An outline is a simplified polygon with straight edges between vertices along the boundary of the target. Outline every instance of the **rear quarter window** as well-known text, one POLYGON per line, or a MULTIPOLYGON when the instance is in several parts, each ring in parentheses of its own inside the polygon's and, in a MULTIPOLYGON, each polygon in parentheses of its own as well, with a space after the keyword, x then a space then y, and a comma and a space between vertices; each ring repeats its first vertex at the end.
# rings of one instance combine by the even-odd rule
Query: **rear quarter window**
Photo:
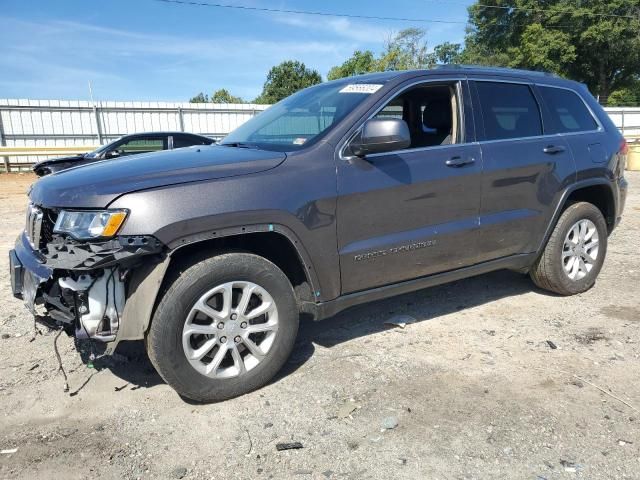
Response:
POLYGON ((542 135, 542 123, 538 104, 529 86, 524 84, 478 81, 476 84, 483 117, 486 140, 495 140, 536 136, 542 135))
POLYGON ((598 130, 598 124, 582 99, 575 92, 566 89, 544 86, 538 86, 539 90, 543 100, 547 107, 551 115, 550 124, 545 129, 547 133, 569 133, 598 130))

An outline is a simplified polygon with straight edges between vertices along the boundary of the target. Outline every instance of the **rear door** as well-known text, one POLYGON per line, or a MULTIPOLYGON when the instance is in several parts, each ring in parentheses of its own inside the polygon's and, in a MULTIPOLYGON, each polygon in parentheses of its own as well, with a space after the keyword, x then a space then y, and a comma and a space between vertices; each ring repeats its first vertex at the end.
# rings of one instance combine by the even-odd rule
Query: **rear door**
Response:
POLYGON ((484 169, 483 173, 480 215, 480 231, 478 245, 479 262, 513 255, 536 251, 545 233, 558 193, 575 178, 575 166, 571 152, 564 138, 560 135, 548 134, 543 123, 539 99, 533 85, 524 81, 476 80, 471 82, 474 93, 474 101, 484 169))
POLYGON ((474 143, 473 121, 470 110, 471 102, 465 81, 440 81, 421 83, 398 89, 373 116, 391 116, 408 121, 413 145, 405 150, 370 155, 365 158, 345 157, 338 158, 338 246, 341 268, 342 292, 346 293, 399 282, 473 264, 478 223, 481 175, 482 169, 479 146, 474 143), (434 111, 429 114, 428 109, 451 101, 456 115, 443 116, 434 111), (440 89, 439 98, 423 101, 411 91, 425 86, 432 96, 435 89, 440 89), (442 89, 451 89, 453 96, 448 98, 442 89))

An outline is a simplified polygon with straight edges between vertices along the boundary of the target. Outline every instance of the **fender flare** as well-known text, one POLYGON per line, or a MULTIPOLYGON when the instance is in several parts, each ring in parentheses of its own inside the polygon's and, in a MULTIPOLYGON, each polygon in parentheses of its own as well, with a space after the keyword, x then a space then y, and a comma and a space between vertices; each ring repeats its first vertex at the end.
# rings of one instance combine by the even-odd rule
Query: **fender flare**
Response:
POLYGON ((536 258, 542 253, 563 211, 569 196, 574 192, 580 189, 593 186, 604 186, 608 188, 615 203, 615 197, 611 182, 603 178, 592 178, 579 181, 568 186, 563 192, 558 202, 541 242, 536 251, 536 258))
POLYGON ((169 244, 170 251, 161 262, 138 269, 133 274, 127 289, 127 297, 122 315, 122 323, 115 340, 110 345, 110 351, 114 350, 118 343, 123 340, 143 340, 149 327, 158 299, 159 292, 174 255, 184 247, 209 240, 234 236, 273 232, 284 236, 291 243, 298 256, 315 298, 319 295, 319 282, 307 250, 296 234, 286 226, 279 224, 255 224, 227 228, 206 232, 201 232, 181 238, 169 244))

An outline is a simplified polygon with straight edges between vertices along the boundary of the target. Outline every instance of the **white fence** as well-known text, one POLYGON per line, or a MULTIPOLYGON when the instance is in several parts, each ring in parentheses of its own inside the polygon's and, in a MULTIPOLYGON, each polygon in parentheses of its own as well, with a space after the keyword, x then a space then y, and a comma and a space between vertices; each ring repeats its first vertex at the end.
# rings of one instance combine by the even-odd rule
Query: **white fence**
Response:
POLYGON ((14 155, 0 156, 6 170, 12 167, 28 166, 39 159, 57 154, 89 151, 103 144, 129 133, 155 131, 184 131, 201 134, 217 139, 221 138, 253 116, 268 107, 268 105, 246 104, 207 104, 152 102, 98 102, 94 104, 86 101, 0 99, 0 147, 12 148, 14 155), (33 148, 41 149, 48 147, 37 155, 31 155, 33 148))
MULTIPOLYGON (((203 104, 156 102, 101 102, 93 103, 86 101, 0 99, 0 157, 6 172, 13 168, 24 168, 43 158, 87 151, 129 133, 151 131, 187 131, 219 139, 268 106, 253 104, 203 104)), ((606 109, 613 121, 626 137, 640 137, 640 108, 625 108, 614 107, 606 109)))

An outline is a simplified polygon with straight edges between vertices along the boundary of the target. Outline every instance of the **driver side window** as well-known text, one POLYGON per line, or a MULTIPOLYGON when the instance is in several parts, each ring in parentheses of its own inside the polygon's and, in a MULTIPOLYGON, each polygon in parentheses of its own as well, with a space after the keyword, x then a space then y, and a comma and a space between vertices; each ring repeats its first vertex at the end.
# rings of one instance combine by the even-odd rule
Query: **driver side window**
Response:
POLYGON ((394 98, 373 117, 383 119, 395 118, 404 120, 408 125, 411 138, 410 149, 460 143, 459 122, 456 91, 454 85, 443 85, 423 84, 404 91, 394 98))

